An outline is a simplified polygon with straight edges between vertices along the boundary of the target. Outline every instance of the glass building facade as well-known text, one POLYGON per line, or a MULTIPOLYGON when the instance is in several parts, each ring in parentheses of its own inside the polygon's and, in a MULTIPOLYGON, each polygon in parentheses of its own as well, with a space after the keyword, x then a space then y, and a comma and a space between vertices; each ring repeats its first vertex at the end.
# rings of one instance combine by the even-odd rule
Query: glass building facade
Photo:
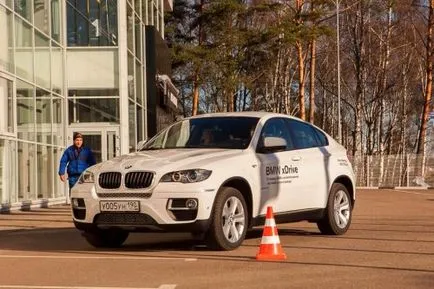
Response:
POLYGON ((173 0, 0 0, 0 211, 64 202, 67 186, 59 180, 57 173, 60 158, 65 148, 71 144, 73 132, 78 131, 84 135, 84 142, 94 150, 97 161, 103 161, 128 152, 135 151, 137 142, 148 136, 147 116, 155 114, 156 107, 148 107, 149 98, 156 98, 157 95, 147 95, 147 83, 146 37, 145 28, 153 26, 160 36, 164 39, 164 12, 172 10, 173 0))

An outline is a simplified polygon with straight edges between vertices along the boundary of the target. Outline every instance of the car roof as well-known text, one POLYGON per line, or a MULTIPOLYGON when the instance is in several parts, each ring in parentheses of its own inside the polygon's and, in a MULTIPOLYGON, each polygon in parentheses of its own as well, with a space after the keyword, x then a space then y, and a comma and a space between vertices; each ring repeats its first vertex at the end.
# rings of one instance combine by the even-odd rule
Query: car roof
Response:
POLYGON ((297 118, 289 115, 277 113, 268 112, 260 111, 244 111, 240 112, 222 112, 210 113, 202 114, 190 117, 188 119, 200 118, 215 117, 254 117, 258 118, 281 117, 286 117, 295 119, 299 120, 301 120, 297 118))

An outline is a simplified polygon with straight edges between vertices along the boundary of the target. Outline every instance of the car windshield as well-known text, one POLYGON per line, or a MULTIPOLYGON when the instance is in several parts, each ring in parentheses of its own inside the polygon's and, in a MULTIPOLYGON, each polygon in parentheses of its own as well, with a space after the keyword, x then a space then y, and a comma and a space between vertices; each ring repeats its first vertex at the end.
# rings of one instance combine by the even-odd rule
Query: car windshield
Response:
POLYGON ((216 148, 239 149, 244 149, 248 147, 259 119, 254 117, 206 117, 200 118, 188 119, 180 121, 163 130, 145 144, 141 150, 165 149, 178 148, 216 148))

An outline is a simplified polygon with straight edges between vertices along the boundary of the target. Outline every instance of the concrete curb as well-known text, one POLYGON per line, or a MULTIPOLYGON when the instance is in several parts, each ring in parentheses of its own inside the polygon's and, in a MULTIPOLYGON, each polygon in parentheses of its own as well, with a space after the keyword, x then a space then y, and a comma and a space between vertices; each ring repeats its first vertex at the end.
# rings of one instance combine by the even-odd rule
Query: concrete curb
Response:
POLYGON ((0 214, 4 213, 8 213, 11 211, 18 211, 16 210, 25 211, 31 211, 31 209, 42 208, 47 208, 54 205, 61 205, 66 204, 66 200, 65 196, 60 198, 50 199, 42 199, 30 201, 24 201, 11 204, 5 203, 7 204, 0 204, 0 214))

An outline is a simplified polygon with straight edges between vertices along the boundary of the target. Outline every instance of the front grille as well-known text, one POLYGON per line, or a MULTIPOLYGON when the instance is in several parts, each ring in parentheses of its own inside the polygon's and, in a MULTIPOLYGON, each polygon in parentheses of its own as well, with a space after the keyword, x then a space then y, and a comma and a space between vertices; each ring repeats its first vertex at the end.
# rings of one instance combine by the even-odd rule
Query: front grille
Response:
POLYGON ((97 193, 98 197, 101 198, 147 198, 151 197, 152 194, 150 193, 97 193))
POLYGON ((108 189, 115 189, 120 187, 121 183, 121 178, 122 176, 120 172, 104 172, 99 175, 99 185, 101 188, 108 189))
POLYGON ((97 215, 96 214, 94 222, 98 225, 109 225, 107 224, 114 225, 152 225, 156 224, 154 219, 148 215, 139 213, 101 213, 97 215))
POLYGON ((152 182, 154 174, 151 172, 146 172, 143 171, 139 172, 130 172, 125 175, 125 187, 134 189, 145 188, 146 188, 150 186, 152 182))

